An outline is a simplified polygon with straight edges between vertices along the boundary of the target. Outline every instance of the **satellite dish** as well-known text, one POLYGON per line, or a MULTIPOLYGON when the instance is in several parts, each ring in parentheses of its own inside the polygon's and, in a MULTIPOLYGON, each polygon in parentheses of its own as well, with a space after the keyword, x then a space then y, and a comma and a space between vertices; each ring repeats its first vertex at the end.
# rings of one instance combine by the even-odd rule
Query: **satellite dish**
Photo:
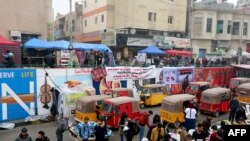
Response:
POLYGON ((165 36, 168 36, 168 32, 163 32, 164 37, 165 36))
POLYGON ((131 34, 135 34, 136 33, 136 29, 132 28, 131 27, 130 32, 131 34))

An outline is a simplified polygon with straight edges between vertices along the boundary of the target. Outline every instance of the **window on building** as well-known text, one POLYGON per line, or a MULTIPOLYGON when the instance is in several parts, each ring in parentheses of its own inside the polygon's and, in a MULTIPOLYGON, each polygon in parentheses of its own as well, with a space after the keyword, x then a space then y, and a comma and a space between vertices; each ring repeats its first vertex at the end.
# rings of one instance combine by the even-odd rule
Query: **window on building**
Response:
POLYGON ((75 20, 72 20, 72 32, 75 32, 75 20))
POLYGON ((241 22, 233 22, 232 35, 239 35, 240 23, 241 22))
POLYGON ((168 23, 171 24, 173 23, 173 16, 168 16, 168 23))
POLYGON ((244 26, 243 31, 243 35, 247 35, 248 29, 248 23, 244 22, 244 24, 243 28, 244 26))
POLYGON ((87 0, 84 1, 84 6, 87 7, 87 0))
POLYGON ((227 32, 229 34, 231 34, 232 22, 233 21, 228 21, 227 32))
POLYGON ((156 21, 156 18, 157 14, 152 12, 148 12, 148 21, 156 21))
POLYGON ((104 14, 102 14, 101 17, 101 22, 104 22, 104 14))
POLYGON ((217 23, 217 33, 223 33, 223 20, 218 20, 217 23))
POLYGON ((87 20, 85 20, 85 27, 87 27, 87 20))
POLYGON ((98 21, 98 17, 96 15, 95 19, 95 23, 96 25, 98 21))
POLYGON ((207 25, 206 32, 211 32, 212 30, 212 18, 207 18, 207 25))
POLYGON ((68 21, 66 19, 66 31, 68 31, 68 21))

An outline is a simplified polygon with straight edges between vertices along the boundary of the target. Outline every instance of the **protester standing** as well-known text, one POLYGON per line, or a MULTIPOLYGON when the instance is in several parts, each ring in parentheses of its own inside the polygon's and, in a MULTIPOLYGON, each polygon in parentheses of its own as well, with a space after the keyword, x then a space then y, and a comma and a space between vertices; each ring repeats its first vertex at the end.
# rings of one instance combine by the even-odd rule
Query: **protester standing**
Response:
POLYGON ((27 128, 23 128, 22 127, 21 132, 17 138, 16 137, 15 141, 32 141, 32 138, 29 136, 27 128))
POLYGON ((50 141, 50 140, 46 135, 45 137, 45 132, 44 131, 40 131, 39 130, 38 135, 35 141, 50 141))
POLYGON ((236 113, 236 115, 235 117, 237 124, 239 120, 241 118, 243 118, 245 121, 247 118, 245 110, 243 106, 240 106, 236 113))
POLYGON ((58 124, 59 122, 58 127, 56 131, 57 141, 63 141, 63 133, 67 130, 69 129, 68 122, 68 118, 66 117, 64 118, 60 120, 59 120, 58 124))
POLYGON ((239 102, 236 98, 237 96, 236 94, 230 102, 230 108, 229 119, 229 123, 230 121, 232 125, 233 124, 235 117, 236 112, 239 107, 239 102))
POLYGON ((203 126, 200 122, 197 126, 197 128, 195 132, 194 130, 192 137, 194 140, 194 141, 198 141, 201 140, 205 141, 206 135, 203 130, 203 126))
POLYGON ((155 114, 153 118, 153 124, 156 124, 161 123, 161 119, 159 114, 155 114))
POLYGON ((206 135, 206 137, 209 137, 210 133, 210 129, 212 118, 211 116, 208 116, 207 119, 202 122, 203 128, 203 130, 206 135))
POLYGON ((89 118, 87 117, 85 117, 84 120, 84 122, 81 126, 80 132, 80 136, 82 139, 82 141, 89 141, 90 135, 90 128, 88 122, 89 122, 89 118))
POLYGON ((102 120, 98 120, 97 124, 94 129, 95 133, 95 135, 96 141, 106 141, 105 136, 107 133, 107 129, 103 121, 102 120))
POLYGON ((149 116, 153 114, 153 112, 151 111, 147 111, 149 112, 142 112, 140 116, 139 122, 140 134, 140 139, 141 141, 144 136, 145 125, 149 126, 147 127, 150 128, 149 120, 149 116))
POLYGON ((164 133, 165 135, 164 130, 164 128, 163 130, 162 124, 158 123, 157 127, 155 127, 152 131, 150 139, 152 141, 160 141, 164 139, 164 133))
POLYGON ((195 129, 195 124, 197 111, 193 108, 193 105, 189 105, 189 108, 186 108, 185 111, 185 121, 184 125, 188 132, 190 129, 195 129))
POLYGON ((127 117, 128 118, 127 114, 124 112, 123 112, 119 123, 119 127, 120 141, 124 141, 124 135, 125 137, 124 133, 126 132, 123 131, 125 126, 127 126, 128 121, 127 117))

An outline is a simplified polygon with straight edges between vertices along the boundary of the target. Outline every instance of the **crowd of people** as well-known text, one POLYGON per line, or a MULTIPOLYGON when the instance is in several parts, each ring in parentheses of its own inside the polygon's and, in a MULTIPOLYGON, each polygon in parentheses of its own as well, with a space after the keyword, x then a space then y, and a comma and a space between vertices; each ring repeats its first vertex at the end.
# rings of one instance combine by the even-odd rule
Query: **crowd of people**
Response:
MULTIPOLYGON (((23 128, 22 127, 21 132, 17 138, 16 137, 15 141, 32 141, 32 137, 30 136, 29 136, 27 128, 23 128)), ((35 140, 36 141, 50 141, 50 139, 46 136, 44 131, 39 131, 35 140)))

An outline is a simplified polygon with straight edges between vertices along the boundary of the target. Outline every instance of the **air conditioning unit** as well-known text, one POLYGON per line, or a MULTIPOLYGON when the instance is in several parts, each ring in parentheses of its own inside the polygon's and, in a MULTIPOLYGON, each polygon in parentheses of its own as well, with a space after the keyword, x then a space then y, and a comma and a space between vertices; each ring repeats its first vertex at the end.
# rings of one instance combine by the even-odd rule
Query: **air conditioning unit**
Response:
POLYGON ((10 31, 11 41, 17 42, 21 42, 21 32, 19 31, 10 31))

